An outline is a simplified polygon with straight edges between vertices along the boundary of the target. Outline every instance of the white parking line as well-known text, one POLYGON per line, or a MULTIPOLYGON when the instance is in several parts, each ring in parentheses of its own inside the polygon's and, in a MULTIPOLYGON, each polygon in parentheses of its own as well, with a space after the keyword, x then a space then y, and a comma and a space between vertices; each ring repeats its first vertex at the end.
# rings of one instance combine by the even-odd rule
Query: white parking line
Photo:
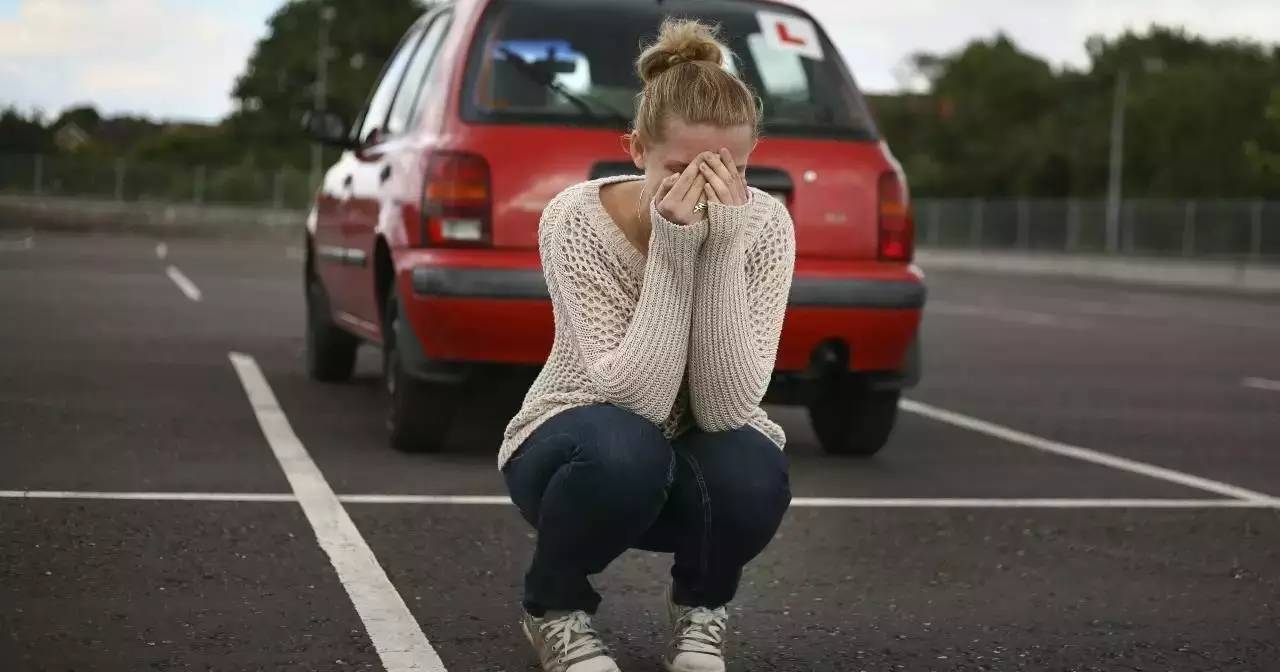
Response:
POLYGON ((445 667, 335 494, 295 433, 255 360, 247 355, 229 352, 229 357, 242 383, 263 432, 306 516, 352 602, 387 672, 445 672, 445 667))
POLYGON ((1229 497, 1258 502, 1266 506, 1280 507, 1280 498, 1218 481, 1201 477, 1135 460, 1120 457, 1094 450, 1053 441, 975 418, 918 402, 904 399, 900 404, 900 409, 1017 444, 1043 451, 1175 483, 1229 497))
POLYGON ((1280 505, 1272 502, 1236 499, 1198 499, 1092 498, 793 498, 792 507, 817 508, 1003 508, 1084 509, 1207 509, 1230 508, 1272 508, 1280 505))
POLYGON ((19 239, 8 239, 0 240, 0 251, 24 251, 32 249, 35 244, 34 234, 29 234, 24 237, 19 239))
MULTIPOLYGON (((942 498, 794 497, 791 503, 791 507, 806 508, 1044 508, 1069 509, 1108 508, 1264 508, 1280 505, 1273 502, 1237 499, 1155 499, 1133 498, 1112 499, 1100 498, 942 498)), ((378 504, 510 505, 512 500, 504 496, 395 495, 387 494, 355 494, 338 496, 343 503, 378 504)))
POLYGON ((175 266, 171 265, 167 267, 167 275, 183 293, 186 297, 192 301, 199 302, 202 298, 202 294, 199 288, 175 266))
POLYGON ((1243 386, 1266 391, 1280 392, 1280 380, 1274 380, 1252 377, 1243 379, 1241 383, 1243 386))
POLYGON ((95 491, 0 490, 0 498, 43 499, 119 500, 128 501, 183 501, 206 502, 241 502, 245 503, 264 502, 297 502, 295 495, 284 493, 254 493, 248 492, 236 493, 184 492, 117 492, 95 491))
MULTIPOLYGON (((1280 503, 1260 500, 1197 498, 1175 499, 1129 498, 949 498, 795 497, 790 506, 797 508, 847 508, 870 509, 893 508, 1053 509, 1224 509, 1275 508, 1280 503)), ((299 500, 294 494, 280 493, 121 492, 87 491, 0 490, 0 499, 167 501, 260 503, 265 502, 293 503, 299 500)), ((512 506, 511 500, 505 496, 472 495, 350 494, 336 496, 339 502, 349 504, 512 506)))
POLYGON ((512 505, 511 499, 505 496, 459 495, 406 495, 384 494, 355 494, 353 495, 340 495, 339 499, 346 503, 371 504, 439 504, 462 505, 512 505))
POLYGON ((155 252, 157 258, 162 260, 167 258, 168 248, 166 243, 161 242, 156 245, 155 252))

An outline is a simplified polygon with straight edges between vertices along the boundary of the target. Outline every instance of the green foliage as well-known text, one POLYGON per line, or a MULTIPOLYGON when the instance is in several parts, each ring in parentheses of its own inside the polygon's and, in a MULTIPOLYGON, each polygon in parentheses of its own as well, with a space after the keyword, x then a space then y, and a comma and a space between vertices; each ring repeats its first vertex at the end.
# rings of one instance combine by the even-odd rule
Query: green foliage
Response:
POLYGON ((9 154, 36 154, 50 151, 53 147, 52 134, 49 129, 44 126, 36 114, 28 118, 13 108, 6 108, 0 114, 0 153, 9 154))
POLYGON ((182 165, 222 165, 238 163, 245 151, 230 138, 225 126, 173 125, 143 139, 133 148, 132 155, 141 161, 182 165))
POLYGON ((1118 73, 1127 72, 1129 90, 1125 98, 1124 189, 1128 196, 1179 197, 1280 196, 1277 166, 1280 148, 1280 51, 1240 41, 1212 42, 1176 30, 1154 27, 1145 35, 1126 33, 1114 39, 1091 38, 1086 47, 1093 63, 1087 72, 1053 71, 1045 62, 1020 50, 1005 36, 973 43, 952 55, 916 55, 914 65, 931 83, 930 93, 901 105, 882 97, 875 102, 882 128, 906 168, 917 194, 940 196, 1096 196, 1104 192, 1107 182, 1111 116, 1118 73))
MULTIPOLYGON (((1128 33, 1109 39, 1094 37, 1085 45, 1091 61, 1087 70, 1056 70, 1003 35, 973 42, 954 53, 915 55, 913 66, 929 82, 928 93, 870 97, 880 127, 910 176, 914 194, 926 196, 1099 196, 1106 192, 1112 107, 1119 73, 1127 73, 1124 193, 1130 197, 1280 197, 1280 49, 1239 41, 1210 41, 1173 29, 1154 27, 1144 34, 1128 33)), ((135 117, 102 117, 91 105, 70 108, 51 121, 11 109, 0 111, 0 154, 60 153, 57 131, 72 123, 90 137, 73 152, 106 160, 84 175, 50 162, 51 184, 91 183, 110 190, 112 160, 123 157, 139 170, 163 171, 159 166, 185 166, 172 180, 152 179, 155 191, 185 195, 194 191, 194 166, 209 168, 202 187, 207 200, 261 200, 281 191, 289 202, 306 197, 310 146, 299 120, 313 106, 322 7, 332 7, 326 106, 353 122, 383 65, 408 27, 426 10, 421 0, 380 0, 375 11, 363 0, 291 0, 274 14, 233 89, 236 110, 218 125, 163 124, 135 117), (281 168, 293 169, 278 188, 270 178, 281 168)))
POLYGON ((1245 154, 1255 179, 1272 183, 1280 182, 1280 84, 1271 89, 1265 116, 1265 124, 1259 133, 1245 142, 1245 154))
POLYGON ((261 165, 307 165, 310 146, 299 125, 303 113, 312 109, 317 79, 317 60, 322 7, 332 7, 334 17, 329 26, 329 58, 326 106, 351 122, 363 105, 382 66, 410 25, 426 10, 418 0, 380 0, 374 12, 364 0, 297 0, 285 4, 269 21, 268 34, 258 42, 243 73, 238 77, 233 93, 238 108, 226 122, 230 134, 249 154, 248 161, 261 165))

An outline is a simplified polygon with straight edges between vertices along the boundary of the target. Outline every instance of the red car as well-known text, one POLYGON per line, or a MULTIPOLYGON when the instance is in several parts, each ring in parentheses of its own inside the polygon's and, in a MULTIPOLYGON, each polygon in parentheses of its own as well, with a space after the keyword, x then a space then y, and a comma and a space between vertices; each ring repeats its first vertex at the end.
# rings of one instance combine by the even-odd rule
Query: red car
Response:
POLYGON ((767 402, 806 405, 821 445, 830 453, 869 455, 883 447, 894 424, 900 392, 921 375, 917 334, 926 293, 921 272, 911 264, 914 232, 906 182, 837 51, 816 22, 800 9, 772 2, 720 0, 459 0, 435 5, 409 29, 383 71, 359 120, 349 126, 332 114, 313 114, 308 124, 317 139, 346 149, 327 172, 306 227, 307 367, 315 380, 338 381, 350 378, 360 342, 382 345, 391 445, 409 451, 438 449, 454 414, 459 383, 490 381, 505 373, 536 370, 551 349, 553 318, 536 248, 539 216, 550 199, 570 183, 637 170, 620 145, 640 86, 633 64, 640 42, 653 38, 664 15, 692 16, 720 25, 733 55, 731 64, 762 98, 764 134, 747 171, 748 181, 787 203, 796 227, 797 256, 792 293, 767 402))

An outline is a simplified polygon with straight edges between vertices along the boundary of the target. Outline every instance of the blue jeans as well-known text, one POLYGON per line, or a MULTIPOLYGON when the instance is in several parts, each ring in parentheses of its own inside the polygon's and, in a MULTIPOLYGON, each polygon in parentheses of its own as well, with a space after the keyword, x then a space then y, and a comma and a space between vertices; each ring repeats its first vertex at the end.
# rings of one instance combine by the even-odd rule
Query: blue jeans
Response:
POLYGON ((736 594, 743 567, 766 547, 778 528, 791 499, 786 458, 776 445, 752 427, 714 433, 693 430, 669 442, 656 425, 637 415, 611 405, 601 404, 566 410, 544 423, 524 442, 503 470, 513 502, 538 533, 534 556, 525 578, 524 607, 537 617, 549 610, 581 610, 594 614, 601 599, 588 581, 629 548, 674 553, 673 578, 674 602, 687 606, 720 607, 736 594))

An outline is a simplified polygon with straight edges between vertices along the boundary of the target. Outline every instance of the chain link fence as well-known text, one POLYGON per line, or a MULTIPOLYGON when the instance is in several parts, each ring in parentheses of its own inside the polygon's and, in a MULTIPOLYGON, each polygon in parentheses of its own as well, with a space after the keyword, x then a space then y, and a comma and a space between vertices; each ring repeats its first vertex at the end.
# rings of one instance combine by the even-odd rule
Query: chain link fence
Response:
MULTIPOLYGON (((915 200, 918 245, 926 248, 1155 256, 1215 259, 1240 259, 1280 264, 1280 201, 1250 200, 1183 200, 1129 199, 1122 204, 1116 235, 1108 236, 1105 199, 948 199, 926 198, 915 200)), ((303 209, 309 207, 313 193, 307 172, 290 169, 267 171, 245 167, 183 166, 59 156, 0 155, 0 193, 57 197, 84 197, 119 201, 199 205, 240 205, 260 208, 303 209)))
POLYGON ((1213 259, 1242 259, 1280 263, 1280 201, 1240 199, 1195 200, 1129 199, 1122 204, 1115 237, 1108 236, 1105 199, 915 199, 917 242, 923 247, 956 249, 1175 257, 1213 259))
POLYGON ((306 208, 311 200, 313 192, 307 172, 291 169, 269 171, 240 166, 185 166, 93 158, 40 155, 0 155, 0 194, 18 194, 32 196, 107 199, 123 202, 144 202, 203 205, 238 205, 279 208, 306 208))

